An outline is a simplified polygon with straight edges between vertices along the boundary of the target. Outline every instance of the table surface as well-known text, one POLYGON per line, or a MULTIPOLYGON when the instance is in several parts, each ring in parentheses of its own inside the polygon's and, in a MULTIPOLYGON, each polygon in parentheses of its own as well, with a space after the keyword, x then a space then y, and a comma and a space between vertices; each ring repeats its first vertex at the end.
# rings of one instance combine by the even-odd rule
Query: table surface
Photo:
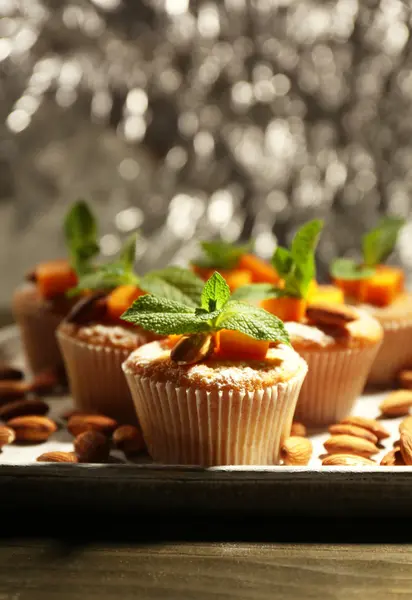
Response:
POLYGON ((390 600, 410 598, 412 594, 412 543, 410 532, 405 521, 318 521, 296 520, 244 522, 240 516, 237 520, 224 519, 220 522, 190 516, 166 520, 148 515, 135 515, 124 519, 114 515, 31 515, 29 509, 26 515, 9 515, 0 528, 0 600, 40 600, 57 599, 68 600, 83 597, 93 600, 129 599, 150 600, 165 598, 169 600, 249 599, 256 600, 277 599, 300 600, 304 598, 348 600, 358 595, 364 600, 390 600))

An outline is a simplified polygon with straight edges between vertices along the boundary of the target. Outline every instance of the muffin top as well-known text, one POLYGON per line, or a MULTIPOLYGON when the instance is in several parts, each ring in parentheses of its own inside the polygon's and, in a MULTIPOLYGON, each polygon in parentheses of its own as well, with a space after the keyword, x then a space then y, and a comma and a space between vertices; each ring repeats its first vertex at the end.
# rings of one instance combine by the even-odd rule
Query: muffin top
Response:
POLYGON ((82 342, 96 346, 118 348, 132 351, 139 346, 147 342, 149 338, 139 328, 123 326, 115 324, 109 324, 93 323, 85 325, 79 325, 71 323, 62 323, 58 329, 66 335, 73 337, 82 342))
POLYGON ((398 295, 391 304, 383 307, 380 307, 369 304, 355 304, 361 309, 368 313, 377 319, 383 324, 390 321, 407 320, 412 320, 412 293, 405 292, 398 295))
POLYGON ((264 360, 233 360, 223 359, 217 355, 212 355, 208 358, 198 363, 187 365, 178 365, 170 359, 170 348, 167 341, 156 341, 140 347, 132 353, 123 365, 124 370, 141 376, 155 379, 156 381, 169 382, 178 387, 183 386, 192 386, 210 390, 222 390, 227 389, 252 391, 272 386, 289 380, 302 371, 306 371, 307 367, 305 361, 289 346, 282 344, 269 349, 264 360))
POLYGON ((336 350, 348 348, 359 348, 373 345, 381 341, 383 334, 382 328, 376 319, 369 315, 366 311, 356 308, 353 309, 360 317, 347 323, 342 327, 308 323, 286 322, 285 326, 289 334, 292 345, 297 351, 302 350, 336 350))

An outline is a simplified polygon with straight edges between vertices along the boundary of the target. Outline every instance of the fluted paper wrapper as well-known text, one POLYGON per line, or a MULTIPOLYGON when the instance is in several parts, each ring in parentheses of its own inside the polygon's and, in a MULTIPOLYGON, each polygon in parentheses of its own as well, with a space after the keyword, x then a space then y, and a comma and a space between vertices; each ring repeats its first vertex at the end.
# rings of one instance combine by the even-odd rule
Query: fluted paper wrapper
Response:
POLYGON ((360 348, 325 351, 299 351, 300 356, 304 358, 308 365, 308 373, 303 384, 296 408, 295 419, 311 427, 320 427, 338 422, 349 415, 356 400, 363 390, 371 367, 379 348, 379 343, 372 346, 360 348))
MULTIPOLYGON (((372 366, 368 379, 368 384, 381 387, 387 387, 392 385, 396 381, 398 373, 405 368, 412 368, 412 319, 402 319, 404 320, 384 321, 380 321, 384 331, 384 336, 382 344, 372 366)), ((375 317, 378 321, 380 317, 375 317)))
POLYGON ((97 412, 112 417, 120 423, 135 424, 137 421, 136 414, 131 396, 121 365, 129 355, 131 351, 127 349, 93 345, 64 334, 58 330, 57 335, 65 364, 70 387, 75 407, 84 412, 97 412))
POLYGON ((283 439, 289 435, 298 395, 307 370, 303 367, 300 372, 287 383, 281 383, 268 388, 251 392, 234 390, 210 391, 193 387, 176 387, 172 382, 161 382, 153 378, 142 377, 125 368, 125 372, 148 450, 154 461, 167 464, 212 466, 217 465, 271 465, 279 463, 280 447, 283 439))

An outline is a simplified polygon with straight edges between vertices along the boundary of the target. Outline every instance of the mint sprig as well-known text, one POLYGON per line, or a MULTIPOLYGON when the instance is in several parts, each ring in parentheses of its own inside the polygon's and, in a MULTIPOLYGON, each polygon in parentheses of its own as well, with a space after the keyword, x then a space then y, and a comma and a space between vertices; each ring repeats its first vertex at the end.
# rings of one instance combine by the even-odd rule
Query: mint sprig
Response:
POLYGON ((79 200, 71 206, 64 220, 64 233, 67 247, 68 247, 71 263, 77 274, 81 275, 87 272, 90 268, 90 260, 99 253, 99 248, 96 221, 90 209, 84 200, 79 200))
POLYGON ((201 298, 201 305, 196 307, 191 306, 154 295, 147 295, 139 297, 121 318, 128 322, 135 324, 160 335, 183 334, 193 334, 201 332, 214 332, 224 329, 230 329, 244 333, 255 339, 289 344, 289 337, 282 321, 264 310, 239 301, 231 300, 230 295, 230 289, 221 275, 215 272, 209 279, 204 286, 201 298))
POLYGON ((260 300, 269 298, 286 296, 306 299, 311 281, 315 278, 316 270, 314 255, 323 225, 323 220, 312 220, 300 228, 295 235, 290 248, 277 247, 272 258, 272 263, 283 282, 283 287, 264 283, 260 284, 249 284, 238 288, 233 295, 234 299, 247 301, 260 300))
POLYGON ((395 217, 384 217, 375 228, 363 236, 362 241, 362 255, 363 261, 359 263, 351 259, 340 258, 335 260, 331 265, 330 272, 333 278, 347 280, 357 280, 372 277, 375 271, 376 266, 386 261, 386 260, 394 250, 400 230, 405 223, 404 219, 395 217))
POLYGON ((153 271, 141 277, 139 282, 139 286, 143 291, 194 307, 199 305, 204 283, 198 276, 194 274, 191 270, 176 266, 170 266, 163 269, 153 271))
POLYGON ((199 259, 192 262, 200 267, 214 269, 232 269, 237 267, 241 256, 251 251, 253 247, 253 241, 249 241, 248 243, 241 245, 236 245, 222 241, 202 241, 200 245, 204 255, 199 259))

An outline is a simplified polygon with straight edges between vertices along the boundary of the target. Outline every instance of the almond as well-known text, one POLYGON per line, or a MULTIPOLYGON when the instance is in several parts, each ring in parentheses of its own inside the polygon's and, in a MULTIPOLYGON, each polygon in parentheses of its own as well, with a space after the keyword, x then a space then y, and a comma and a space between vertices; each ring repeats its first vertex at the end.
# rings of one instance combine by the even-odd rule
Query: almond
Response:
POLYGON ((382 459, 380 463, 381 466, 403 466, 405 465, 400 449, 396 448, 394 449, 389 451, 382 459))
POLYGON ((1 403, 15 399, 24 397, 29 391, 29 387, 28 383, 24 381, 8 380, 0 381, 0 401, 1 403))
POLYGON ((67 428, 72 435, 77 436, 85 431, 92 430, 99 431, 106 435, 111 435, 117 427, 117 423, 114 419, 102 415, 92 414, 81 414, 79 415, 75 415, 70 418, 68 422, 67 428))
POLYGON ((0 449, 6 445, 12 444, 13 443, 15 439, 15 435, 14 431, 10 428, 5 426, 0 426, 0 449))
POLYGON ((7 422, 7 426, 14 430, 16 437, 16 441, 20 442, 37 443, 45 441, 57 430, 56 424, 50 419, 48 417, 35 415, 15 417, 7 422))
POLYGON ((406 465, 412 465, 412 433, 408 431, 410 430, 406 430, 401 433, 400 440, 400 450, 403 459, 406 465))
POLYGON ((44 415, 48 413, 49 407, 47 403, 40 399, 23 399, 21 400, 17 400, 7 403, 0 407, 0 420, 7 421, 15 417, 26 415, 44 415))
POLYGON ((93 430, 88 430, 78 435, 74 441, 74 449, 80 463, 100 463, 105 462, 108 458, 110 450, 110 440, 101 432, 93 430))
POLYGON ((98 321, 106 315, 107 309, 106 300, 107 292, 101 291, 96 291, 81 298, 73 307, 64 320, 69 323, 83 324, 92 321, 98 321))
POLYGON ((25 377, 22 371, 8 364, 9 363, 0 362, 0 380, 21 380, 25 377))
POLYGON ((284 441, 281 450, 281 457, 285 465, 294 466, 307 465, 312 455, 312 444, 310 440, 304 437, 295 436, 291 436, 284 441))
POLYGON ((343 327, 347 324, 358 319, 358 314, 355 309, 347 305, 343 305, 322 303, 316 303, 307 307, 306 312, 307 317, 316 324, 343 327))
POLYGON ((339 434, 343 434, 350 435, 368 440, 377 445, 378 440, 377 436, 369 430, 355 425, 347 424, 336 424, 329 427, 329 432, 334 435, 339 434))
POLYGON ((411 432, 412 434, 412 416, 408 416, 400 423, 399 427, 399 431, 401 432, 407 430, 411 432))
POLYGON ((46 462, 69 463, 76 463, 78 462, 77 458, 75 454, 71 452, 55 451, 51 451, 42 454, 35 460, 38 462, 46 462))
POLYGON ((323 459, 322 464, 324 466, 339 466, 358 467, 362 467, 366 465, 375 465, 376 463, 372 460, 365 457, 349 454, 334 454, 328 456, 323 459))
POLYGON ((409 410, 412 405, 412 390, 399 390, 392 392, 383 400, 379 406, 382 415, 389 417, 396 417, 406 415, 409 413, 409 410))
POLYGON ((405 389, 412 390, 412 370, 404 370, 399 373, 398 377, 398 381, 401 387, 401 388, 405 389))
POLYGON ((373 433, 380 440, 390 437, 389 432, 385 428, 379 421, 363 417, 353 416, 349 416, 342 420, 341 423, 346 424, 351 424, 367 429, 373 433))
POLYGON ((91 414, 93 414, 89 412, 87 413, 78 409, 73 408, 69 409, 68 409, 61 414, 61 418, 66 421, 68 421, 71 417, 80 415, 91 414))
POLYGON ((368 457, 379 452, 379 448, 374 444, 371 441, 350 435, 340 434, 331 437, 323 444, 329 454, 356 454, 356 455, 368 457))
POLYGON ((170 355, 170 359, 179 365, 193 364, 202 360, 210 354, 214 346, 214 337, 210 334, 202 333, 198 333, 187 336, 182 336, 172 349, 170 355))
POLYGON ((142 433, 139 428, 131 425, 123 425, 115 430, 113 437, 113 442, 118 449, 124 452, 126 456, 137 454, 141 452, 145 449, 145 444, 142 433))
POLYGON ((400 440, 397 440, 393 442, 393 448, 395 449, 399 449, 400 447, 400 440))
POLYGON ((29 384, 29 390, 37 394, 45 394, 52 391, 58 383, 58 375, 54 369, 48 369, 36 375, 29 384))
POLYGON ((293 422, 292 425, 290 434, 291 436, 306 437, 307 435, 307 430, 304 424, 297 422, 293 422))

